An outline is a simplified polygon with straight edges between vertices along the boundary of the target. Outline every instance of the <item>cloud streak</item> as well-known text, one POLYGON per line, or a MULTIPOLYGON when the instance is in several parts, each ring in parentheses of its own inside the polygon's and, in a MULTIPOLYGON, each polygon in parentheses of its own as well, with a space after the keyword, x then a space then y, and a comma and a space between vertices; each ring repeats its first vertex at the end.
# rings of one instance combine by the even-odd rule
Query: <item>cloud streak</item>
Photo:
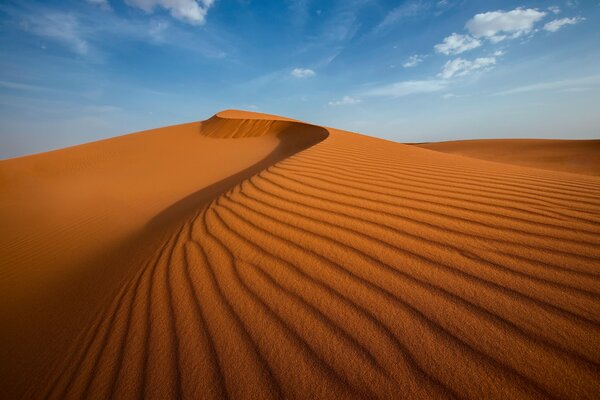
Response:
POLYGON ((170 12, 173 17, 184 22, 195 25, 201 25, 205 23, 208 11, 214 4, 215 0, 124 0, 129 5, 141 9, 148 13, 152 13, 155 8, 162 8, 170 12))
POLYGON ((475 71, 488 69, 496 64, 496 59, 493 57, 484 57, 482 58, 478 58, 472 61, 459 58, 446 62, 442 70, 438 75, 441 79, 449 79, 455 77, 459 77, 467 75, 475 71))
POLYGON ((448 83, 443 80, 412 80, 410 81, 403 81, 385 85, 378 86, 368 90, 363 93, 364 96, 381 97, 389 97, 393 98, 402 97, 415 94, 430 93, 439 91, 445 89, 448 83))
POLYGON ((46 13, 24 14, 21 25, 24 30, 39 36, 62 44, 70 48, 75 52, 81 55, 87 54, 91 48, 84 36, 79 20, 74 14, 58 12, 51 13, 46 13))
POLYGON ((562 28, 563 26, 570 25, 574 25, 585 20, 585 18, 579 17, 574 17, 572 18, 567 18, 557 19, 549 22, 544 25, 544 30, 551 32, 555 32, 562 28))
POLYGON ((539 83, 517 87, 495 93, 496 96, 502 96, 549 90, 576 90, 581 91, 582 89, 587 90, 588 88, 600 86, 600 74, 587 77, 563 80, 539 83))
POLYGON ((328 102, 328 105, 333 106, 353 105, 357 104, 361 102, 361 100, 350 96, 344 96, 342 99, 328 102))
POLYGON ((296 78, 307 78, 312 77, 316 75, 315 71, 311 69, 298 68, 294 68, 291 72, 291 75, 296 78))

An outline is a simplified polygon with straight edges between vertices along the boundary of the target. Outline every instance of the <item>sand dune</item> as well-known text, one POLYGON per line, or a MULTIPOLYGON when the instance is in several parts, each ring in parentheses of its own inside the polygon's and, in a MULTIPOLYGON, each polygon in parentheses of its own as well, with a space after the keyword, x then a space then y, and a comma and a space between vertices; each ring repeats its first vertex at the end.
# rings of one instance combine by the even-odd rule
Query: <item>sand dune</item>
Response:
POLYGON ((485 160, 543 169, 600 176, 600 140, 556 140, 534 139, 487 139, 482 140, 469 140, 419 144, 418 147, 485 160))
POLYGON ((600 177, 545 170, 442 153, 268 115, 229 111, 200 123, 156 130, 1 163, 2 183, 2 286, 1 391, 11 398, 455 398, 598 398, 600 381, 600 177))

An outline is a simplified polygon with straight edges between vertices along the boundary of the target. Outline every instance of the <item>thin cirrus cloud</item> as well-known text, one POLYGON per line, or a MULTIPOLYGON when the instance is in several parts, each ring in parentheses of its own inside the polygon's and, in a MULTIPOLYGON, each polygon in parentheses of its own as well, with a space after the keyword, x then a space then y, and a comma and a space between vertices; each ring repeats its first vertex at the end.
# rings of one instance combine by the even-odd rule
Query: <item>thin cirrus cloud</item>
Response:
POLYGON ((474 49, 481 46, 481 42, 477 39, 472 37, 469 35, 465 35, 453 33, 444 39, 443 42, 438 44, 434 46, 436 52, 441 53, 447 55, 454 55, 462 53, 466 51, 474 49))
POLYGON ((152 13, 156 7, 162 8, 170 12, 173 17, 184 22, 194 25, 201 25, 205 23, 208 11, 214 4, 215 0, 125 0, 128 5, 139 8, 148 13, 152 13))
POLYGON ((376 34, 381 33, 389 29, 405 18, 415 17, 426 11, 429 7, 429 4, 420 0, 410 0, 388 12, 381 22, 374 28, 373 33, 376 34))
POLYGON ((20 26, 26 31, 62 44, 70 48, 76 53, 83 55, 87 54, 91 48, 88 43, 81 34, 82 28, 78 19, 75 15, 69 13, 55 12, 53 13, 45 13, 23 14, 20 26))
POLYGON ((306 68, 295 68, 291 71, 291 75, 296 78, 307 78, 315 76, 316 74, 314 70, 306 68))
POLYGON ((573 79, 569 79, 537 83, 513 88, 495 93, 496 96, 502 96, 526 93, 542 91, 559 90, 588 90, 600 88, 600 75, 594 75, 585 77, 573 79))

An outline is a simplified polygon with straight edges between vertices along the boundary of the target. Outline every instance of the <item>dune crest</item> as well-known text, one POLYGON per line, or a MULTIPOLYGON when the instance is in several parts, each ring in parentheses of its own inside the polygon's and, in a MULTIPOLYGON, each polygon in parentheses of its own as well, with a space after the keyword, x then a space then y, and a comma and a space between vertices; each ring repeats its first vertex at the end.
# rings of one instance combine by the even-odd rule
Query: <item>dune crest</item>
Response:
MULTIPOLYGON (((510 165, 451 155, 267 115, 227 111, 195 126, 198 143, 264 143, 262 159, 250 161, 211 183, 202 184, 153 211, 145 226, 160 232, 141 254, 119 253, 130 265, 119 279, 105 278, 105 294, 78 311, 89 313, 89 319, 53 314, 55 321, 70 320, 72 331, 35 363, 29 384, 8 387, 16 398, 339 398, 594 398, 600 390, 600 178, 510 165)), ((148 186, 167 184, 148 178, 148 186)), ((17 380, 24 370, 11 373, 17 380)))

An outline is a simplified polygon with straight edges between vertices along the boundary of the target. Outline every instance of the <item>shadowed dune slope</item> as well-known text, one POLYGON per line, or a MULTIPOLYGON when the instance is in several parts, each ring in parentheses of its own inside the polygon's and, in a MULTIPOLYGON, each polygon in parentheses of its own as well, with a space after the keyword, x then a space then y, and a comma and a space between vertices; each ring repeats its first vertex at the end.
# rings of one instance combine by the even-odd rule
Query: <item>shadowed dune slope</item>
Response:
MULTIPOLYGON (((298 141, 304 131, 315 137, 279 158, 226 182, 209 202, 202 202, 202 186, 153 218, 165 222, 179 215, 144 258, 136 258, 86 320, 70 327, 78 335, 44 361, 43 370, 20 393, 25 398, 75 399, 82 398, 255 398, 473 398, 596 398, 600 384, 600 178, 496 163, 441 153, 336 130, 315 131, 315 127, 260 115, 244 118, 244 129, 228 124, 226 133, 213 126, 205 131, 212 140, 241 141, 267 137, 273 129, 298 141), (190 210, 195 210, 172 215, 170 208, 190 210)), ((207 121, 208 125, 243 114, 231 111, 207 121)), ((168 225, 150 222, 149 227, 168 225)))
POLYGON ((493 161, 543 169, 600 176, 600 140, 556 140, 534 139, 490 139, 488 140, 468 140, 418 144, 417 146, 437 151, 471 157, 484 160, 493 161))

